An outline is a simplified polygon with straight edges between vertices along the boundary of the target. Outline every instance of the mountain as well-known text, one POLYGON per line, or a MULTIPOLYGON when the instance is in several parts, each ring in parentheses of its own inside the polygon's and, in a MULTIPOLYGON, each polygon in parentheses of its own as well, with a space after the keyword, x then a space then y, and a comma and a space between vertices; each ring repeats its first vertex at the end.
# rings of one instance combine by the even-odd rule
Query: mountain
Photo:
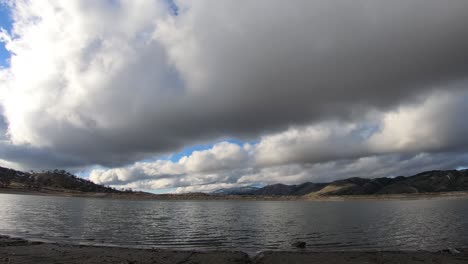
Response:
POLYGON ((220 189, 213 192, 210 194, 217 195, 250 195, 254 193, 254 192, 260 188, 256 187, 250 186, 247 186, 243 187, 237 187, 220 189))
POLYGON ((97 193, 120 194, 127 193, 138 197, 175 199, 189 197, 208 199, 212 197, 216 199, 229 195, 234 196, 238 195, 255 197, 270 196, 305 196, 309 195, 318 196, 368 195, 395 194, 428 193, 463 191, 468 191, 468 170, 438 170, 423 172, 409 177, 401 176, 391 178, 387 177, 370 179, 356 177, 325 183, 314 183, 308 182, 297 185, 274 184, 259 188, 251 186, 221 189, 209 194, 187 194, 155 195, 146 193, 127 191, 121 191, 108 187, 96 184, 88 180, 80 178, 62 170, 39 172, 26 172, 0 167, 0 190, 11 191, 69 193, 73 192, 84 193, 97 193))
POLYGON ((65 171, 59 170, 40 172, 22 172, 11 169, 0 167, 0 189, 5 189, 21 191, 54 191, 63 192, 67 191, 82 192, 111 193, 118 193, 122 192, 111 188, 96 184, 88 180, 80 178, 65 171))
POLYGON ((290 195, 295 196, 299 196, 304 195, 321 190, 325 185, 321 183, 315 183, 308 182, 298 185, 291 185, 279 184, 269 185, 259 189, 253 192, 252 195, 263 195, 267 196, 276 195, 288 196, 290 195))
POLYGON ((441 171, 437 170, 424 172, 408 177, 401 176, 393 178, 377 178, 373 179, 353 178, 332 182, 316 193, 319 195, 358 195, 381 194, 425 193, 449 192, 456 191, 468 191, 468 170, 451 170, 441 171))
POLYGON ((245 195, 268 196, 273 196, 277 195, 286 196, 299 196, 308 194, 319 190, 323 188, 325 184, 307 182, 299 185, 291 185, 279 184, 269 185, 261 188, 248 186, 246 187, 238 187, 222 189, 217 190, 211 193, 213 195, 245 195))
MULTIPOLYGON (((273 184, 261 188, 243 191, 241 195, 264 196, 299 196, 308 195, 331 196, 354 195, 404 194, 413 193, 431 193, 461 191, 468 191, 468 170, 436 170, 421 173, 408 177, 400 176, 392 178, 387 177, 370 179, 356 177, 335 181, 328 183, 314 183, 308 182, 298 185, 273 184)), ((234 192, 230 193, 219 190, 212 193, 217 195, 228 194, 240 194, 234 192)))

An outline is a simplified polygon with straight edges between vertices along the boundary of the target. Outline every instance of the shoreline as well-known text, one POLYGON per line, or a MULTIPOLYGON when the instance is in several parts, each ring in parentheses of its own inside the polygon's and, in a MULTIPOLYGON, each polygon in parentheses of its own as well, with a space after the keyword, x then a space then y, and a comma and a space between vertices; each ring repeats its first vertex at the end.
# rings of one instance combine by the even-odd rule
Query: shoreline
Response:
POLYGON ((41 196, 73 197, 106 199, 125 200, 191 200, 216 201, 229 200, 252 201, 356 201, 411 200, 446 199, 468 199, 468 191, 444 192, 435 193, 399 194, 371 195, 352 195, 330 196, 309 195, 303 196, 263 196, 241 195, 220 195, 176 194, 154 194, 141 192, 129 193, 98 193, 76 192, 68 191, 64 192, 51 190, 33 191, 18 189, 0 188, 0 194, 36 195, 41 196))
POLYGON ((445 263, 449 264, 468 263, 468 249, 445 250, 436 252, 422 251, 333 251, 318 252, 306 250, 292 251, 263 251, 253 257, 244 252, 223 250, 217 251, 187 251, 164 249, 146 249, 109 246, 92 246, 37 242, 0 235, 0 263, 10 264, 19 263, 27 264, 56 263, 68 263, 72 264, 81 263, 163 263, 252 263, 262 264, 291 263, 340 263, 344 264, 363 263, 445 263))

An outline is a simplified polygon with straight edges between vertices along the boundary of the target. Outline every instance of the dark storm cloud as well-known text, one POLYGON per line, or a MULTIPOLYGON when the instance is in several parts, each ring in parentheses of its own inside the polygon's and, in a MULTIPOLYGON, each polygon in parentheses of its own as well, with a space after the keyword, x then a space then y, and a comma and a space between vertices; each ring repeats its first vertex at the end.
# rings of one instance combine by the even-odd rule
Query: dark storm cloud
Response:
MULTIPOLYGON (((130 163, 151 155, 174 151, 184 146, 227 136, 249 138, 285 130, 292 125, 307 125, 329 120, 345 122, 365 122, 369 110, 391 111, 404 104, 417 104, 437 89, 450 92, 466 88, 458 83, 466 79, 468 71, 468 1, 361 1, 254 1, 250 2, 228 1, 177 1, 178 16, 171 16, 169 10, 161 11, 165 5, 143 6, 132 2, 107 10, 98 6, 58 3, 67 16, 57 16, 53 7, 47 18, 34 24, 28 23, 32 18, 44 16, 44 5, 24 5, 30 13, 17 11, 16 37, 8 46, 14 54, 11 69, 7 70, 2 101, 14 145, 28 144, 62 154, 65 160, 56 164, 67 166, 99 164, 110 166, 130 163), (40 67, 27 60, 31 54, 36 54, 41 62, 41 74, 31 74, 40 67), (68 17, 87 18, 73 25, 62 19, 68 17), (36 40, 51 49, 45 57, 43 47, 35 44, 36 40), (24 102, 24 108, 17 107, 24 102)), ((369 154, 358 147, 353 157, 369 154)), ((297 158, 287 162, 308 162, 306 158, 297 158)), ((435 145, 434 149, 450 150, 445 146, 435 145)), ((332 160, 336 155, 327 153, 326 160, 332 160)), ((390 151, 406 151, 404 147, 390 151)), ((455 133, 461 140, 463 134, 455 133)))
MULTIPOLYGON (((3 140, 5 140, 7 137, 7 129, 8 127, 6 122, 1 114, 0 115, 0 141, 3 140)), ((0 109, 0 114, 1 112, 1 107, 0 109)))
POLYGON ((26 170, 31 169, 45 169, 87 165, 86 163, 77 159, 74 157, 66 156, 61 153, 57 153, 52 150, 40 149, 28 146, 16 146, 4 141, 0 141, 0 160, 13 161, 16 163, 21 164, 21 168, 26 170))

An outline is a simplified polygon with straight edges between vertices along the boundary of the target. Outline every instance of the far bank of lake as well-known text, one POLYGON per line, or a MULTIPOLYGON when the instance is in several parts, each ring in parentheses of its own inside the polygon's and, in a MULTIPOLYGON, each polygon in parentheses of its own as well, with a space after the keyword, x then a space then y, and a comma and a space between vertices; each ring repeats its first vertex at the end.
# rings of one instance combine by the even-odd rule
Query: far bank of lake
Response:
POLYGON ((335 201, 358 200, 409 200, 432 199, 468 199, 468 191, 437 192, 427 193, 394 194, 368 195, 315 195, 293 196, 269 195, 221 195, 198 193, 176 194, 155 194, 144 192, 122 193, 109 193, 87 192, 82 192, 67 190, 60 190, 48 189, 34 190, 7 188, 0 188, 0 194, 34 195, 41 196, 75 197, 90 198, 120 199, 121 200, 234 200, 257 201, 335 201))

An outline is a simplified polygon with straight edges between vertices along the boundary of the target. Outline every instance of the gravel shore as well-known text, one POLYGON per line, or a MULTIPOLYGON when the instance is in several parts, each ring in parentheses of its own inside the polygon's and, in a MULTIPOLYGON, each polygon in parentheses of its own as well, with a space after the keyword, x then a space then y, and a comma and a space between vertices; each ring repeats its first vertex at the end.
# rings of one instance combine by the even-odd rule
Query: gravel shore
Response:
POLYGON ((237 263, 277 264, 282 263, 296 264, 307 263, 328 263, 341 264, 364 263, 397 263, 401 264, 408 263, 445 263, 449 264, 468 263, 468 249, 448 250, 437 252, 426 252, 422 251, 406 252, 397 251, 393 252, 313 252, 309 251, 295 252, 263 252, 253 257, 249 257, 246 253, 237 251, 217 251, 197 252, 154 249, 142 249, 111 247, 86 246, 33 242, 22 239, 0 236, 0 264, 35 264, 58 263, 70 264, 87 263, 124 263, 128 264, 145 263, 167 264, 171 263, 187 264, 204 263, 208 264, 237 263))

